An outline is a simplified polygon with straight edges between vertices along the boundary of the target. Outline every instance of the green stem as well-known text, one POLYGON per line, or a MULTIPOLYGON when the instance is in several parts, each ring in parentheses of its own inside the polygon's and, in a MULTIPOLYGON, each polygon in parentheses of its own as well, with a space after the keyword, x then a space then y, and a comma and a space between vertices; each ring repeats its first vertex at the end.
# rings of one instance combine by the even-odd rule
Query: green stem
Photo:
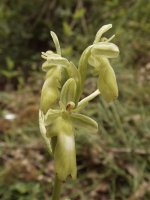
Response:
POLYGON ((57 176, 56 174, 55 178, 54 187, 52 195, 52 199, 50 200, 59 200, 60 199, 61 185, 62 184, 58 177, 57 176))

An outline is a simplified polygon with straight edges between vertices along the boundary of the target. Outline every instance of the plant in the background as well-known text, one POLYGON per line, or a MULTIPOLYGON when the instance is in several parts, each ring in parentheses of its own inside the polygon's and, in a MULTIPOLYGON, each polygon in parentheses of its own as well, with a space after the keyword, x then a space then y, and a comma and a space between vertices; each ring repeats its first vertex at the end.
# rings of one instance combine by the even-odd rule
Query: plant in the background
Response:
POLYGON ((52 196, 52 200, 58 200, 60 195, 61 183, 66 180, 68 176, 71 176, 74 180, 77 175, 75 142, 75 133, 78 129, 83 128, 91 132, 96 132, 98 128, 97 123, 92 119, 80 113, 87 105, 90 101, 100 94, 108 102, 110 102, 117 98, 118 94, 118 89, 114 71, 109 62, 109 58, 114 58, 118 56, 119 50, 117 46, 109 41, 113 40, 114 35, 109 39, 102 37, 104 33, 110 29, 113 25, 110 24, 102 26, 97 33, 93 44, 85 49, 80 58, 78 69, 73 63, 69 61, 61 55, 61 50, 58 39, 55 33, 51 32, 52 37, 56 48, 56 53, 51 51, 43 52, 41 57, 45 59, 45 61, 42 66, 42 70, 46 72, 46 78, 41 93, 41 98, 39 116, 40 131, 46 143, 49 153, 54 156, 55 173, 56 171, 54 189, 52 196), (97 85, 97 90, 84 99, 80 100, 83 90, 88 66, 92 66, 96 76, 98 76, 97 85))

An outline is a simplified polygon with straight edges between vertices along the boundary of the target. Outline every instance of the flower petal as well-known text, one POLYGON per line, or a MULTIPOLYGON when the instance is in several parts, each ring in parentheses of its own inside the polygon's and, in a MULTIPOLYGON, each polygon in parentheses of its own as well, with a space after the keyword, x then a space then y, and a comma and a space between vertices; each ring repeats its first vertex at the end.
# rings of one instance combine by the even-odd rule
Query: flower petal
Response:
POLYGON ((88 130, 88 131, 97 132, 98 128, 98 126, 97 122, 89 117, 86 116, 81 114, 72 113, 71 116, 71 120, 73 124, 73 126, 74 126, 79 129, 82 128, 88 130))
POLYGON ((74 78, 74 79, 76 82, 76 88, 77 86, 76 92, 75 103, 76 105, 80 97, 81 89, 81 77, 79 72, 75 65, 71 62, 70 61, 70 65, 67 66, 66 69, 70 78, 74 78))
POLYGON ((98 31, 95 37, 94 43, 95 43, 99 42, 103 34, 106 32, 111 28, 112 28, 112 24, 107 24, 109 25, 103 25, 98 31))
POLYGON ((39 125, 41 134, 46 144, 48 150, 51 155, 52 152, 51 143, 50 139, 46 136, 46 130, 44 122, 44 115, 42 111, 40 109, 39 112, 39 125))
POLYGON ((66 107, 69 102, 73 102, 75 101, 76 89, 76 83, 74 79, 72 78, 71 78, 67 80, 63 86, 61 91, 60 98, 60 102, 62 102, 66 107))
POLYGON ((108 58, 116 58, 119 54, 119 48, 117 47, 118 46, 112 43, 102 42, 98 42, 100 43, 96 43, 91 50, 91 54, 94 56, 104 56, 108 58))
POLYGON ((60 110, 49 109, 46 114, 45 117, 45 121, 44 119, 45 126, 49 126, 55 119, 61 115, 62 111, 60 110))

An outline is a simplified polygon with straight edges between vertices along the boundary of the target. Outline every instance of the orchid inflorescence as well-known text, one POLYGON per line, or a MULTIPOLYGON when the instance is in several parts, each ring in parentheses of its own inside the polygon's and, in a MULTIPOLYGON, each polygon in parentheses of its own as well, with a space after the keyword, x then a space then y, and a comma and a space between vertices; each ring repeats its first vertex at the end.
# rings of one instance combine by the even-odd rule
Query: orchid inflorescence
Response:
POLYGON ((64 181, 70 175, 75 180, 77 173, 75 143, 75 133, 78 129, 82 128, 95 133, 98 129, 98 125, 93 119, 80 113, 88 104, 88 102, 100 94, 108 103, 116 99, 118 95, 118 89, 114 71, 109 62, 109 58, 115 58, 119 55, 119 50, 117 46, 110 42, 114 37, 114 35, 109 39, 102 37, 104 33, 110 29, 113 25, 109 24, 101 27, 95 37, 93 44, 87 47, 81 55, 78 68, 71 62, 61 55, 61 50, 58 39, 55 33, 51 32, 52 37, 56 48, 56 52, 50 51, 42 52, 42 56, 45 60, 42 66, 42 70, 46 72, 46 76, 41 93, 41 98, 39 116, 40 131, 46 143, 48 150, 54 157, 54 164, 57 178, 61 181, 64 181), (80 100, 82 94, 88 66, 92 66, 96 76, 98 76, 97 85, 97 90, 84 99, 80 100))

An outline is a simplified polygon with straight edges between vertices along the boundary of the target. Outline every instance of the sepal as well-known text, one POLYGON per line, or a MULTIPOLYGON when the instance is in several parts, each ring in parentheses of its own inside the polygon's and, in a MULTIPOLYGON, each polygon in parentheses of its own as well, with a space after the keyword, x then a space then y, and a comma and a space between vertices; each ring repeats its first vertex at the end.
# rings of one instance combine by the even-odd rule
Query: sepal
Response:
POLYGON ((61 91, 60 98, 60 102, 66 107, 69 102, 73 102, 75 101, 76 89, 76 83, 74 79, 72 78, 71 78, 67 80, 63 86, 61 91))
POLYGON ((57 53, 60 55, 61 55, 61 50, 58 38, 56 34, 54 33, 56 32, 51 31, 50 33, 51 35, 56 48, 57 53))
POLYGON ((40 109, 39 112, 39 125, 41 134, 46 144, 48 150, 50 154, 52 153, 51 142, 51 141, 46 135, 46 128, 44 122, 44 115, 42 111, 40 109))
POLYGON ((95 37, 94 43, 95 43, 99 42, 103 34, 108 31, 108 30, 112 28, 112 24, 107 24, 109 25, 103 25, 98 31, 95 37))
POLYGON ((74 101, 77 106, 77 103, 80 97, 81 89, 81 77, 79 72, 75 65, 71 62, 70 61, 70 65, 67 66, 66 69, 70 78, 74 78, 74 81, 75 79, 77 89, 76 90, 76 94, 75 101, 74 101))
POLYGON ((116 44, 105 42, 98 42, 100 43, 96 43, 91 50, 91 54, 94 56, 105 56, 107 58, 116 58, 119 54, 119 49, 116 44))
POLYGON ((58 54, 56 54, 51 51, 47 51, 46 53, 42 52, 42 57, 43 55, 46 60, 46 62, 44 62, 42 66, 42 70, 46 72, 53 67, 58 66, 65 67, 69 65, 69 61, 65 58, 58 54))
POLYGON ((45 118, 44 122, 45 126, 48 126, 52 124, 54 120, 56 120, 57 117, 61 116, 62 111, 61 110, 49 109, 46 114, 45 117, 45 118))
POLYGON ((96 121, 91 118, 81 114, 72 113, 71 116, 71 120, 74 126, 79 129, 86 129, 86 131, 88 131, 97 132, 98 130, 98 125, 96 121))
POLYGON ((109 65, 106 66, 106 67, 101 70, 100 69, 100 74, 98 80, 98 86, 99 90, 101 93, 101 94, 107 102, 110 102, 114 100, 118 97, 118 88, 115 74, 113 68, 109 65))

